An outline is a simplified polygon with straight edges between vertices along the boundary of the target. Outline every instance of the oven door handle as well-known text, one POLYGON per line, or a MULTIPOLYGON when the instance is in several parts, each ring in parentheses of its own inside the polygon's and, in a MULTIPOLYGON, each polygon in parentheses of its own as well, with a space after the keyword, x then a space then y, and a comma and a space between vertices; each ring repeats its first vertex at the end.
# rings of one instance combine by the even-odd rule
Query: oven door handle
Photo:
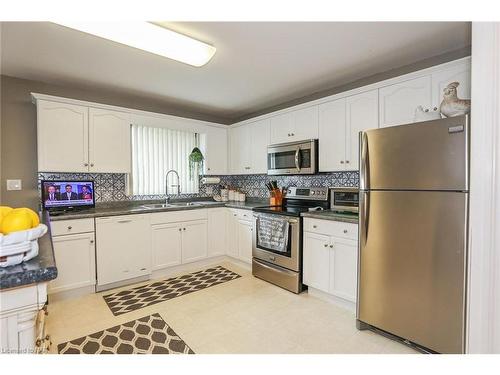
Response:
POLYGON ((295 166, 298 172, 299 171, 300 173, 301 169, 300 162, 300 157, 301 151, 300 147, 297 147, 295 154, 295 166))

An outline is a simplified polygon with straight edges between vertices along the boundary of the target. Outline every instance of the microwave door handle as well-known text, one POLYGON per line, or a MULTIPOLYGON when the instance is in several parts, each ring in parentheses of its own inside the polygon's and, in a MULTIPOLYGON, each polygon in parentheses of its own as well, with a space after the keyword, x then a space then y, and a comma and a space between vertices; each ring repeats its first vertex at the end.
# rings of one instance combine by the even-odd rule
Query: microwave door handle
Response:
POLYGON ((301 170, 300 161, 300 155, 301 151, 299 146, 296 150, 295 155, 295 166, 298 172, 302 171, 301 170))

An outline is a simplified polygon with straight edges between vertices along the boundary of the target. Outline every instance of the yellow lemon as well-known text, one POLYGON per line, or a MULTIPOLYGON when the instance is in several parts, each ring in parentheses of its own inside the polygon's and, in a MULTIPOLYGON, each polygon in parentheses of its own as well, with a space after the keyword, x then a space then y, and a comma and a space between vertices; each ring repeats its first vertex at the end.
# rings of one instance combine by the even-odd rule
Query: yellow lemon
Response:
POLYGON ((26 230, 32 228, 32 217, 28 212, 24 211, 18 211, 14 212, 11 212, 4 217, 2 223, 2 233, 7 234, 18 231, 26 230))
POLYGON ((5 216, 13 210, 11 207, 5 206, 0 206, 0 233, 2 233, 2 225, 3 217, 5 216))
POLYGON ((17 208, 12 211, 13 212, 25 212, 29 214, 32 220, 32 228, 34 228, 38 226, 40 222, 39 217, 39 215, 34 211, 28 208, 17 208))

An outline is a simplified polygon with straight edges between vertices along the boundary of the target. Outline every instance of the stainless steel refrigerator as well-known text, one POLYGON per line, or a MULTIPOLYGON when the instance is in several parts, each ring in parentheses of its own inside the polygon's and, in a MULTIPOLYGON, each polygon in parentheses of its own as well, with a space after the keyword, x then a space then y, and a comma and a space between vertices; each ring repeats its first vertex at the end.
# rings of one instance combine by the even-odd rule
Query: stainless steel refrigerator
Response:
POLYGON ((375 328, 432 351, 442 353, 463 353, 465 348, 465 324, 469 179, 469 124, 467 116, 457 117, 366 131, 360 134, 360 191, 357 324, 359 329, 375 328))

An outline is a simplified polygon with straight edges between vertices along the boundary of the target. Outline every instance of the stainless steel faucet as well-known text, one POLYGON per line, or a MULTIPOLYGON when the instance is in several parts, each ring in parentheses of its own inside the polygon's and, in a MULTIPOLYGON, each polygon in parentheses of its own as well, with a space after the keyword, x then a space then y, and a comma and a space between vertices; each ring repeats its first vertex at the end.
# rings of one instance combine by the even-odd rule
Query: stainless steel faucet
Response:
POLYGON ((177 171, 172 169, 167 172, 165 178, 165 185, 166 191, 165 189, 166 199, 166 204, 170 203, 169 202, 168 183, 168 177, 171 172, 174 173, 177 177, 177 185, 174 184, 170 186, 173 187, 177 187, 177 195, 180 196, 181 192, 180 179, 179 175, 177 171))

